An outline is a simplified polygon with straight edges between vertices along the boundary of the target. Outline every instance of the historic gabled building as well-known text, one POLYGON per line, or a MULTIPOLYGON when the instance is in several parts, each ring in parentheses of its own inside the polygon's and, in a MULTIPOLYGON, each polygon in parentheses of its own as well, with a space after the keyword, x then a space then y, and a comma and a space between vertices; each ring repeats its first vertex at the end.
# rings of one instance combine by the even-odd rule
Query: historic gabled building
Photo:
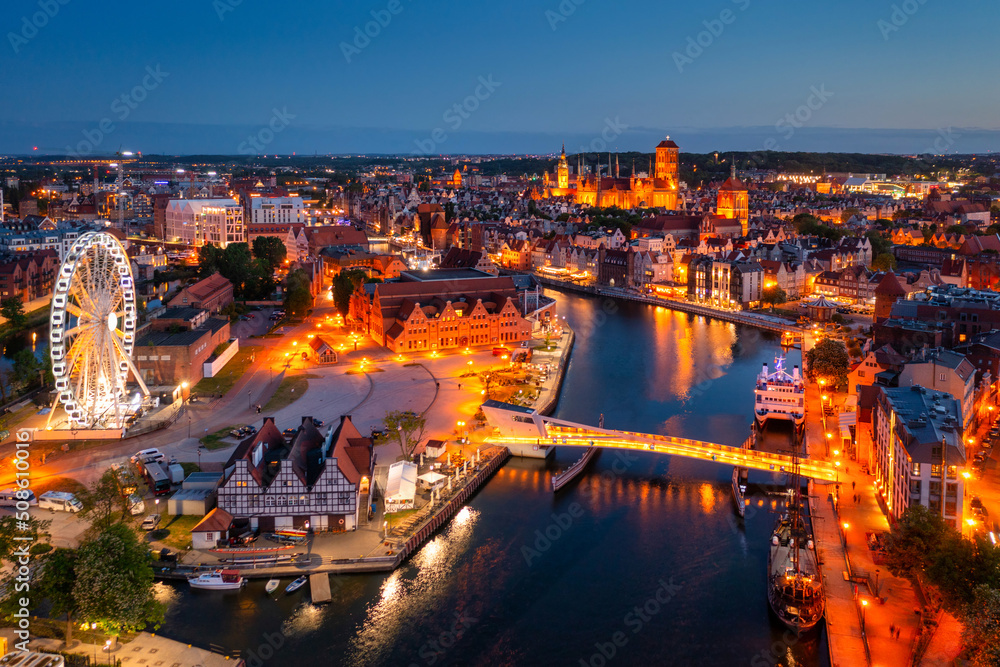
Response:
POLYGON ((218 492, 218 507, 232 514, 234 521, 247 523, 252 530, 272 531, 287 528, 307 529, 315 531, 343 531, 356 529, 361 515, 368 506, 367 498, 375 460, 371 439, 362 437, 349 416, 342 416, 340 424, 323 436, 315 426, 312 417, 302 417, 302 426, 288 444, 271 417, 265 418, 260 430, 238 446, 226 464, 223 481, 218 492))
MULTIPOLYGON (((402 274, 400 282, 361 285, 351 297, 350 315, 377 343, 397 352, 442 350, 472 346, 510 344, 530 339, 533 324, 523 316, 520 295, 513 279, 509 277, 497 277, 472 269, 439 269, 434 271, 402 274)), ((550 312, 554 312, 554 302, 550 302, 550 312)))

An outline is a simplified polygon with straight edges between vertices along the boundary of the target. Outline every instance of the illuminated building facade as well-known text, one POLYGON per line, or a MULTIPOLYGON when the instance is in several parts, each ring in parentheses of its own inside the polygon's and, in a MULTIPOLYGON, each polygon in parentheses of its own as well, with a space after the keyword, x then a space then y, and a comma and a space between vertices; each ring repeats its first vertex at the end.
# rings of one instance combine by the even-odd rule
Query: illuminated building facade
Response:
MULTIPOLYGON (((572 197, 576 203, 602 207, 616 206, 625 209, 640 207, 657 207, 676 210, 679 179, 679 146, 668 138, 656 147, 655 171, 652 177, 639 178, 634 171, 630 178, 620 178, 616 176, 584 175, 579 171, 575 189, 570 187, 568 164, 564 147, 556 171, 556 187, 547 189, 546 197, 572 197)), ((609 157, 609 175, 611 166, 609 157)))
POLYGON ((740 221, 742 237, 748 235, 749 210, 748 187, 737 178, 734 165, 731 176, 719 189, 717 199, 717 214, 726 218, 740 221))

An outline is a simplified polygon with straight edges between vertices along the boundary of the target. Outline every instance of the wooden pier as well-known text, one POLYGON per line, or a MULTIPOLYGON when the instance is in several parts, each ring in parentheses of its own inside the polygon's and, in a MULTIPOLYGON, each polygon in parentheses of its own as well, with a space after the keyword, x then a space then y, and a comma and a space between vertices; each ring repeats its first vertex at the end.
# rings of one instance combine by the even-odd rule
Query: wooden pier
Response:
POLYGON ((329 574, 325 573, 311 574, 309 578, 311 600, 313 604, 330 602, 332 598, 329 578, 329 574))

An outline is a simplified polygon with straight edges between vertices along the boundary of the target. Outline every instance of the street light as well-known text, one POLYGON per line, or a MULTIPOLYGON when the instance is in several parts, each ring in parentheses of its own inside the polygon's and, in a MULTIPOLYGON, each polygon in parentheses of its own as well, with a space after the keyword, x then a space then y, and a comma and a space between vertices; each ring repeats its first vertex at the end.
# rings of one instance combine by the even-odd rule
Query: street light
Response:
POLYGON ((252 400, 251 397, 251 390, 248 390, 248 407, 251 411, 253 408, 252 400))

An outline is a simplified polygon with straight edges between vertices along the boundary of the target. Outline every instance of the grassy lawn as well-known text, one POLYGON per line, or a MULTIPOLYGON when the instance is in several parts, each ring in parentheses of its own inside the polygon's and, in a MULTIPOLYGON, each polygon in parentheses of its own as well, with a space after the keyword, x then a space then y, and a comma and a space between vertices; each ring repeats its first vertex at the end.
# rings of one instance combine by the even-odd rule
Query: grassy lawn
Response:
POLYGON ((415 513, 420 510, 414 509, 409 509, 387 514, 384 515, 385 520, 389 521, 391 525, 395 525, 407 517, 415 513))
POLYGON ((161 520, 158 528, 149 534, 151 539, 160 542, 177 551, 182 551, 191 545, 191 530, 205 517, 188 515, 172 515, 166 512, 164 506, 164 510, 161 514, 161 520))
POLYGON ((200 442, 209 450, 215 450, 231 446, 230 443, 223 442, 222 439, 228 436, 232 427, 226 427, 216 432, 200 438, 200 442))
POLYGON ((244 374, 251 364, 251 358, 256 352, 261 350, 261 346, 247 346, 240 349, 236 354, 214 378, 204 378, 195 385, 193 389, 196 393, 225 395, 233 386, 240 377, 244 374))
POLYGON ((302 397, 308 388, 308 379, 320 377, 314 374, 304 373, 306 374, 291 375, 284 378, 275 393, 263 408, 263 412, 270 413, 282 409, 302 397))
POLYGON ((198 464, 189 462, 184 462, 180 464, 184 471, 185 477, 193 473, 202 471, 198 464))

